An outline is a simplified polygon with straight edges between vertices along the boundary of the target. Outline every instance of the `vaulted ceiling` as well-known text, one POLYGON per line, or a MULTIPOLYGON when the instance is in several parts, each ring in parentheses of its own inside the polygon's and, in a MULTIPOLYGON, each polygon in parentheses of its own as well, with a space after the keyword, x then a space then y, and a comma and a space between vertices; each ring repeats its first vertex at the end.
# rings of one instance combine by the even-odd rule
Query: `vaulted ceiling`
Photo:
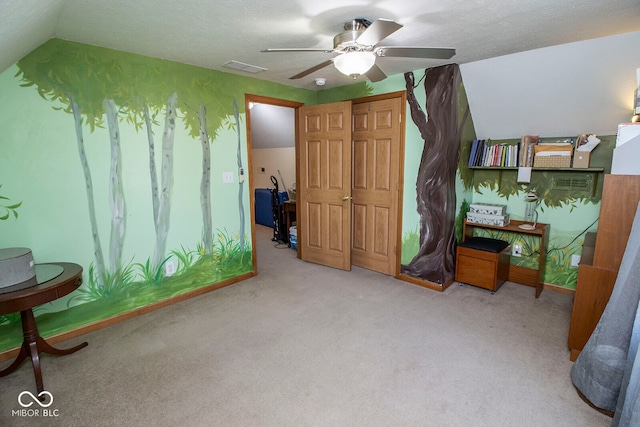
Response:
POLYGON ((343 24, 356 18, 377 19, 386 17, 404 26, 381 42, 384 46, 420 46, 456 48, 456 55, 449 60, 405 58, 378 58, 377 64, 388 75, 454 62, 461 64, 533 49, 640 30, 640 2, 635 0, 346 0, 39 0, 0 0, 0 71, 4 70, 50 38, 57 38, 151 56, 315 90, 314 78, 327 78, 327 88, 352 83, 353 79, 329 66, 300 79, 290 80, 291 76, 332 58, 336 53, 308 52, 284 53, 262 53, 265 48, 333 48, 333 36, 343 30, 343 24), (231 60, 266 68, 263 72, 252 74, 222 67, 231 60))

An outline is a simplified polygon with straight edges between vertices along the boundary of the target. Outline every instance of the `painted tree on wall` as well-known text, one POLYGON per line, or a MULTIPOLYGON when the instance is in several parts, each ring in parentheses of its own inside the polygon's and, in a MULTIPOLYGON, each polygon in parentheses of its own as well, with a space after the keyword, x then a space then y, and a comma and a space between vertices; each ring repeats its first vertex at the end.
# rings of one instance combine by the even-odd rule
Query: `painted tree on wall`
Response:
POLYGON ((146 58, 143 62, 130 54, 61 41, 53 40, 37 49, 18 63, 24 86, 35 86, 42 97, 73 116, 75 124, 77 145, 84 175, 95 256, 95 279, 101 287, 119 281, 126 272, 122 264, 122 252, 126 228, 126 216, 121 167, 122 162, 120 144, 134 142, 121 140, 119 121, 124 119, 139 129, 146 129, 149 158, 150 189, 156 235, 152 256, 146 265, 156 278, 162 276, 162 267, 167 258, 167 237, 169 233, 173 174, 173 152, 178 109, 184 114, 182 118, 191 136, 199 139, 202 149, 201 207, 203 220, 202 248, 205 255, 213 252, 212 202, 210 181, 211 171, 210 145, 223 121, 234 112, 231 101, 237 95, 234 88, 226 88, 226 93, 222 92, 212 79, 208 71, 195 69, 190 74, 184 73, 184 65, 146 58), (111 226, 108 267, 105 262, 98 228, 91 172, 84 145, 83 124, 89 125, 92 132, 102 126, 105 116, 108 125, 110 150, 109 194, 111 226), (161 112, 165 114, 159 177, 157 171, 153 126, 161 112))
POLYGON ((467 108, 460 118, 458 114, 458 95, 461 85, 461 77, 457 63, 425 70, 424 85, 426 96, 426 114, 421 107, 414 93, 416 86, 413 72, 405 73, 407 97, 411 112, 412 119, 418 128, 424 143, 416 184, 417 208, 420 219, 419 251, 409 263, 401 267, 403 273, 443 285, 453 280, 455 269, 455 218, 456 212, 455 179, 462 132, 469 113, 467 108))
POLYGON ((245 219, 243 202, 244 174, 242 160, 240 126, 240 121, 237 101, 234 97, 233 101, 235 125, 237 136, 237 161, 239 182, 238 197, 239 221, 240 222, 239 243, 241 251, 245 249, 245 219))
MULTIPOLYGON (((87 232, 73 236, 79 252, 90 254, 85 266, 87 278, 59 315, 60 306, 44 306, 36 314, 41 335, 50 336, 207 287, 211 289, 251 275, 254 270, 251 242, 245 240, 243 199, 247 196, 244 181, 238 180, 238 204, 216 199, 216 187, 211 185, 210 210, 202 217, 214 216, 210 227, 202 220, 202 240, 200 234, 198 216, 202 182, 209 183, 213 165, 220 163, 233 170, 237 150, 237 165, 241 170, 246 141, 242 138, 240 125, 242 116, 234 99, 244 99, 246 92, 311 103, 317 101, 314 92, 237 75, 52 38, 20 61, 15 78, 0 80, 4 87, 22 86, 33 113, 24 114, 18 109, 4 121, 11 125, 7 132, 32 128, 41 137, 37 144, 30 144, 29 151, 77 149, 80 163, 74 168, 73 158, 58 159, 64 168, 75 169, 62 178, 70 203, 51 205, 53 214, 63 214, 71 209, 87 216, 87 232), (170 278, 154 275, 151 257, 163 225, 171 232, 165 248, 157 251, 160 263, 172 256, 177 271, 170 278), (117 246, 113 259, 99 239, 114 229, 115 242, 126 243, 123 251, 117 246), (110 267, 124 252, 147 244, 129 260, 124 255, 121 271, 111 275, 110 267), (240 218, 239 234, 213 227, 234 218, 240 218), (191 170, 201 166, 202 180, 196 183, 191 170), (143 227, 125 227, 127 216, 143 227), (31 93, 39 93, 44 102, 32 101, 31 93), (191 222, 195 212, 195 224, 178 224, 177 219, 191 222), (205 236, 213 234, 212 245, 204 243, 205 236), (52 129, 43 128, 43 123, 56 123, 52 129), (204 254, 205 246, 214 247, 210 254, 204 254), (175 187, 173 191, 173 165, 176 169, 175 187), (116 209, 111 210, 108 204, 111 197, 116 209), (56 111, 41 111, 43 105, 56 111), (187 202, 185 206, 177 206, 178 200, 187 202), (202 162, 197 150, 203 148, 202 162), (165 214, 172 224, 161 219, 165 214), (82 171, 84 178, 74 179, 82 171), (108 182, 115 178, 110 191, 108 182)), ((21 344, 20 316, 0 316, 0 352, 21 344)), ((29 207, 5 191, 10 182, 0 189, 0 223, 6 215, 15 217, 29 207)), ((13 166, 17 170, 24 165, 34 166, 33 158, 16 144, 9 143, 9 153, 19 161, 13 166)), ((15 234, 43 227, 41 223, 18 221, 18 227, 10 231, 15 234)), ((37 195, 40 182, 31 182, 27 187, 37 195)), ((46 157, 37 156, 38 161, 48 164, 46 157)), ((64 225, 74 226, 70 215, 64 225)), ((47 213, 39 211, 35 214, 46 218, 47 213)))

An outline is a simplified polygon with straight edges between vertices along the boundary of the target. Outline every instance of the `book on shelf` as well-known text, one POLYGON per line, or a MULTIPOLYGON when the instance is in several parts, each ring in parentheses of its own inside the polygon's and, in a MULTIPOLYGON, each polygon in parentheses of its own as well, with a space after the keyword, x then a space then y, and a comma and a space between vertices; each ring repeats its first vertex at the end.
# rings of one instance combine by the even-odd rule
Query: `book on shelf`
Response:
POLYGON ((473 166, 477 166, 480 164, 485 148, 485 141, 483 140, 479 140, 478 142, 478 146, 476 154, 475 154, 473 166))
POLYGON ((476 153, 479 141, 476 139, 474 140, 473 140, 471 148, 468 162, 468 166, 473 166, 474 161, 475 157, 475 153, 476 153))
POLYGON ((539 138, 538 136, 526 135, 521 138, 520 147, 521 152, 518 166, 525 167, 532 167, 535 153, 535 146, 537 145, 539 138))

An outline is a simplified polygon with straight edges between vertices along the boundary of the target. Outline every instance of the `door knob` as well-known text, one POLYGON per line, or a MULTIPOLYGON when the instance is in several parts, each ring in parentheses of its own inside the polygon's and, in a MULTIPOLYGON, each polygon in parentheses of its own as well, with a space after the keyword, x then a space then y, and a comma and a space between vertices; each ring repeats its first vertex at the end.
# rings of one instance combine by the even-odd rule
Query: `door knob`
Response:
POLYGON ((351 199, 351 197, 347 195, 343 195, 345 196, 342 196, 342 201, 346 201, 350 199, 351 199))

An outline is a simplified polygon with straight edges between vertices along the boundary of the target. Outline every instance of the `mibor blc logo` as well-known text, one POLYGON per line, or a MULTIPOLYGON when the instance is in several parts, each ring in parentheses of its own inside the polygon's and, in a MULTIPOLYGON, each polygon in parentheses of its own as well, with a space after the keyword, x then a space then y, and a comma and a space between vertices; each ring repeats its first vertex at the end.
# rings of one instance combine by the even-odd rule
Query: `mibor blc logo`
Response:
POLYGON ((18 396, 18 403, 22 408, 20 409, 12 410, 12 416, 25 417, 58 417, 59 413, 58 409, 48 409, 53 403, 53 395, 47 391, 42 391, 36 396, 28 391, 23 391, 18 396))

